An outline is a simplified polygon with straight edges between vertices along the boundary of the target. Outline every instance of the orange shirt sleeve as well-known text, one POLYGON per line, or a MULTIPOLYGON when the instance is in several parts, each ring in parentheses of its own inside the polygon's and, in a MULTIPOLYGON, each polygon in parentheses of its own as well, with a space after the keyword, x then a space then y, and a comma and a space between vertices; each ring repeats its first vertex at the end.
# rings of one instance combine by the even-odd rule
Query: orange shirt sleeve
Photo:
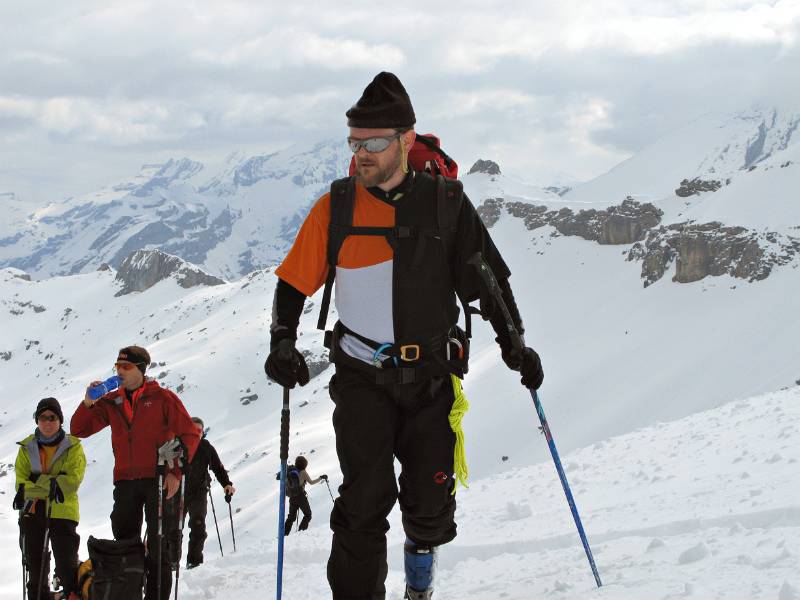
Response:
POLYGON ((328 236, 328 228, 330 220, 330 193, 325 193, 312 208, 300 229, 291 249, 282 263, 275 272, 277 276, 307 296, 312 296, 325 282, 328 272, 327 252, 328 236))

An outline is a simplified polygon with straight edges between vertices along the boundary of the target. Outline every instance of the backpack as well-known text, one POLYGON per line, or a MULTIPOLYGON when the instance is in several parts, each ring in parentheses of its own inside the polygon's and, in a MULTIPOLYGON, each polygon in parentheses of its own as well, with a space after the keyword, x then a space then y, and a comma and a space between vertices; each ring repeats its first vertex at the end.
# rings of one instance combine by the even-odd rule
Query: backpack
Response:
MULTIPOLYGON (((447 256, 451 256, 454 248, 456 227, 455 219, 463 199, 463 186, 456 178, 458 174, 458 164, 439 147, 439 137, 432 134, 417 134, 415 141, 408 155, 408 165, 416 171, 428 173, 437 179, 437 207, 438 233, 445 247, 447 256)), ((330 193, 331 201, 331 216, 328 233, 327 259, 328 263, 328 274, 324 287, 317 328, 324 331, 326 326, 339 252, 344 241, 349 235, 361 229, 363 235, 397 235, 394 228, 359 228, 352 225, 355 197, 355 187, 352 177, 355 172, 355 156, 352 156, 348 178, 336 180, 331 185, 330 193)), ((476 312, 462 301, 465 316, 466 340, 471 337, 471 313, 476 312)), ((326 346, 330 347, 330 335, 326 331, 326 346)))
POLYGON ((293 465, 287 467, 285 490, 285 495, 290 498, 295 498, 302 495, 303 491, 300 479, 300 471, 293 465))
POLYGON ((81 564, 78 575, 80 587, 84 600, 141 600, 143 591, 145 568, 145 548, 139 537, 120 540, 104 540, 89 536, 87 543, 90 559, 81 564))
POLYGON ((78 590, 81 600, 90 600, 91 596, 91 587, 93 580, 93 572, 91 558, 79 563, 77 574, 78 584, 78 590))
MULTIPOLYGON (((440 148, 440 138, 432 134, 417 134, 414 143, 409 151, 408 158, 408 163, 415 171, 426 172, 434 176, 439 175, 453 179, 458 179, 458 164, 440 148)), ((349 176, 355 175, 355 154, 351 159, 349 170, 349 176)))

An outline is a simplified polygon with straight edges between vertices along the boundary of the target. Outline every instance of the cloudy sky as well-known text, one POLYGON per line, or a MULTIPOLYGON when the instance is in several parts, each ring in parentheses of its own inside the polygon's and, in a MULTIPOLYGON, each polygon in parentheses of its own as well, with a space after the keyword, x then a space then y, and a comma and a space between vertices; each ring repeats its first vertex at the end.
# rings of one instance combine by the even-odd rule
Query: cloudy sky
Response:
POLYGON ((712 111, 738 110, 756 101, 800 105, 800 0, 761 2, 734 0, 459 1, 446 3, 408 1, 399 3, 232 1, 82 1, 0 0, 0 190, 37 202, 88 192, 136 173, 140 165, 180 155, 211 163, 238 149, 253 153, 272 151, 294 143, 346 135, 344 113, 378 70, 392 70, 404 81, 414 103, 420 131, 435 131, 465 170, 478 158, 495 159, 504 170, 544 185, 571 178, 587 179, 602 173, 668 131, 712 111))

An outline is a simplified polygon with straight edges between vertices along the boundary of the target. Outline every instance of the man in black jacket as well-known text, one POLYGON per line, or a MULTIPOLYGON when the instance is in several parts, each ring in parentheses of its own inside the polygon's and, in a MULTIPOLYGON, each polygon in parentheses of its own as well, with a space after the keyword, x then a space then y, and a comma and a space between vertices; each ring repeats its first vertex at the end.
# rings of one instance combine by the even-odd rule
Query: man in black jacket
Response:
POLYGON ((408 154, 415 141, 415 116, 408 94, 396 75, 379 73, 347 114, 350 150, 354 153, 355 176, 338 183, 313 206, 284 262, 275 271, 278 278, 274 299, 269 356, 264 368, 270 378, 286 388, 309 382, 306 357, 294 346, 305 299, 324 285, 329 291, 335 276, 338 323, 326 338, 336 370, 328 389, 335 404, 333 423, 343 481, 331 515, 332 545, 327 574, 334 600, 381 600, 385 599, 387 515, 399 499, 405 533, 406 597, 422 600, 432 597, 434 559, 437 548, 456 537, 454 482, 456 437, 450 422, 457 386, 450 376, 466 373, 466 338, 456 326, 459 313, 456 296, 466 303, 480 298, 482 318, 491 320, 505 363, 520 373, 523 386, 538 389, 543 379, 541 363, 534 349, 514 350, 501 311, 494 305, 470 259, 479 251, 495 274, 518 332, 525 331, 508 281, 510 272, 476 211, 457 181, 440 179, 408 168, 408 154), (335 256, 330 242, 346 235, 335 256), (396 457, 403 468, 398 481, 393 468, 396 457), (347 222, 341 222, 342 206, 348 207, 347 222))
POLYGON ((193 460, 188 466, 185 493, 185 510, 188 517, 190 531, 187 555, 187 568, 191 569, 203 563, 203 551, 204 543, 207 537, 206 524, 208 494, 210 490, 211 479, 208 472, 209 468, 213 471, 216 478, 223 487, 226 495, 232 496, 236 491, 229 478, 228 474, 215 449, 206 438, 203 420, 193 416, 192 421, 202 437, 193 460))

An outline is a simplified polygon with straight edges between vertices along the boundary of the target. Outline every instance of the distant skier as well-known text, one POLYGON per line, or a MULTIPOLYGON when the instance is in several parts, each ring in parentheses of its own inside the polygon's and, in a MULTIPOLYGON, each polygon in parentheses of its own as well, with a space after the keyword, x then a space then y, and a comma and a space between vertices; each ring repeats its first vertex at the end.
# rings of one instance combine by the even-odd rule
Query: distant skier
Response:
MULTIPOLYGON (((302 531, 307 529, 312 517, 312 513, 305 489, 306 484, 314 485, 322 481, 327 481, 328 477, 325 473, 313 480, 306 470, 308 466, 307 458, 299 455, 295 460, 294 464, 287 467, 286 494, 289 498, 289 510, 284 529, 284 535, 288 536, 295 521, 299 510, 303 511, 303 516, 298 527, 302 531)), ((279 472, 276 479, 280 478, 279 472)))
POLYGON ((203 563, 203 553, 204 543, 207 537, 206 524, 207 510, 211 479, 209 473, 209 468, 213 471, 217 480, 223 488, 226 495, 232 496, 236 491, 216 450, 206 438, 203 420, 197 417, 191 418, 198 432, 202 437, 193 460, 189 465, 186 474, 185 501, 185 508, 188 519, 190 533, 187 554, 187 568, 191 569, 203 563))
POLYGON ((271 379, 288 388, 309 382, 306 358, 295 347, 304 301, 325 284, 324 310, 335 278, 338 323, 325 339, 336 370, 328 388, 335 405, 333 416, 337 452, 344 481, 330 517, 333 536, 327 575, 335 600, 373 600, 385 598, 387 517, 398 499, 398 483, 394 470, 395 456, 401 464, 399 499, 405 533, 406 593, 412 599, 432 597, 435 549, 456 537, 454 484, 456 435, 449 421, 460 386, 450 375, 463 376, 467 366, 467 338, 457 326, 459 312, 456 297, 467 303, 479 298, 482 316, 491 320, 505 363, 521 373, 523 385, 536 389, 542 384, 543 372, 538 354, 531 347, 515 352, 502 316, 469 259, 479 251, 495 274, 518 332, 524 329, 508 280, 510 272, 459 182, 408 169, 409 151, 415 143, 415 114, 407 92, 396 76, 383 71, 367 86, 358 102, 347 112, 350 150, 354 153, 355 176, 332 183, 331 193, 323 195, 309 212, 288 255, 275 272, 279 279, 274 296, 270 351, 264 368, 271 379))

